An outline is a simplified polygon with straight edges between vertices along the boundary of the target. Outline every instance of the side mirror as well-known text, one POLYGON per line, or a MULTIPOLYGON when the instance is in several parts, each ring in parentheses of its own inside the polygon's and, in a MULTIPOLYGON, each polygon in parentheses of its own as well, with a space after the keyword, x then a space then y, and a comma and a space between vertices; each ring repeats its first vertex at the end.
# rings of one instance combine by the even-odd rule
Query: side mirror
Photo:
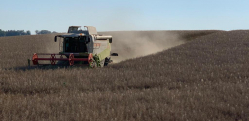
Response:
POLYGON ((109 43, 112 43, 112 39, 113 38, 109 39, 109 43))
POLYGON ((112 53, 111 56, 118 56, 118 53, 112 53))
POLYGON ((57 42, 57 36, 54 37, 54 42, 57 42))

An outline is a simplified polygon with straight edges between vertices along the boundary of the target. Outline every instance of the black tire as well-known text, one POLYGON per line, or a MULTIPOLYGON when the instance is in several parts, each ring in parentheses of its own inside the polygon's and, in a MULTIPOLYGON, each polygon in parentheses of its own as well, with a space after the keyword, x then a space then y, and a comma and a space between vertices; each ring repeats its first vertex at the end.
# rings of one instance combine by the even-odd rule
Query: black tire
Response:
POLYGON ((105 59, 104 66, 107 66, 109 63, 111 59, 110 57, 106 57, 105 59))

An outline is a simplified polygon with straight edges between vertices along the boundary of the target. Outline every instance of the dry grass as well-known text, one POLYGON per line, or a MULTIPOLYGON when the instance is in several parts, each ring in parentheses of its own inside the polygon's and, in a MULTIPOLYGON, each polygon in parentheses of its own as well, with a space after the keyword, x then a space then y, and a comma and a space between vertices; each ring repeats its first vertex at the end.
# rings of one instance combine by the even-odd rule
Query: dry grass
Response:
MULTIPOLYGON (((34 48, 41 52, 43 48, 37 48, 41 43, 27 49, 25 45, 7 47, 7 40, 18 41, 23 42, 19 38, 33 38, 38 37, 41 41, 45 41, 45 38, 51 38, 44 35, 40 36, 25 36, 17 38, 0 38, 0 43, 6 44, 0 50, 10 54, 1 53, 1 56, 10 57, 1 59, 0 82, 0 119, 5 120, 185 120, 249 120, 249 101, 248 64, 249 50, 248 45, 249 35, 249 31, 240 31, 222 32, 223 31, 200 37, 192 37, 196 39, 184 44, 159 53, 143 57, 131 59, 99 69, 65 68, 54 69, 6 70, 3 68, 9 68, 14 66, 3 64, 10 60, 14 60, 14 64, 24 66, 27 56, 35 51, 29 50, 34 48), (15 47, 21 50, 20 54, 26 57, 18 58, 14 56, 17 50, 11 50, 15 47), (6 51, 5 48, 10 48, 6 51)), ((188 30, 182 35, 183 31, 178 31, 178 37, 185 37, 190 34, 188 30)), ((144 35, 153 36, 148 33, 144 32, 144 35)), ((119 35, 115 31, 112 35, 119 35)), ((193 36, 198 34, 192 31, 193 36)), ((32 43, 33 39, 28 40, 32 43)), ((35 40, 34 42, 41 42, 35 40)))

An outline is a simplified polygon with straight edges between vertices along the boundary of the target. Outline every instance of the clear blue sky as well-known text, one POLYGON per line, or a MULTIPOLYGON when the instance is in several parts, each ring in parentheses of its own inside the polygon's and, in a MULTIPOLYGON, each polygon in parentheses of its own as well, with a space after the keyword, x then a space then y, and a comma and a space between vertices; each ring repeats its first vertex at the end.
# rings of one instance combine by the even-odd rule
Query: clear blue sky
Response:
POLYGON ((88 25, 95 26, 98 31, 132 30, 198 30, 215 29, 224 30, 245 29, 249 28, 249 0, 121 0, 47 0, 0 0, 0 29, 7 30, 30 30, 33 35, 35 30, 47 30, 61 32, 66 32, 69 25, 82 25, 80 26, 88 25))

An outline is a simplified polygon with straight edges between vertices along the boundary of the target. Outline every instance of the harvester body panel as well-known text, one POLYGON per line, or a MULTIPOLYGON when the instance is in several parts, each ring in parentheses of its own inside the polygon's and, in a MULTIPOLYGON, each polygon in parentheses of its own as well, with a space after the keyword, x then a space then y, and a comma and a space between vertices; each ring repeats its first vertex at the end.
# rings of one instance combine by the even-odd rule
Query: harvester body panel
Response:
POLYGON ((96 40, 94 43, 93 55, 97 55, 101 61, 107 57, 110 56, 111 50, 111 46, 108 40, 96 40))

